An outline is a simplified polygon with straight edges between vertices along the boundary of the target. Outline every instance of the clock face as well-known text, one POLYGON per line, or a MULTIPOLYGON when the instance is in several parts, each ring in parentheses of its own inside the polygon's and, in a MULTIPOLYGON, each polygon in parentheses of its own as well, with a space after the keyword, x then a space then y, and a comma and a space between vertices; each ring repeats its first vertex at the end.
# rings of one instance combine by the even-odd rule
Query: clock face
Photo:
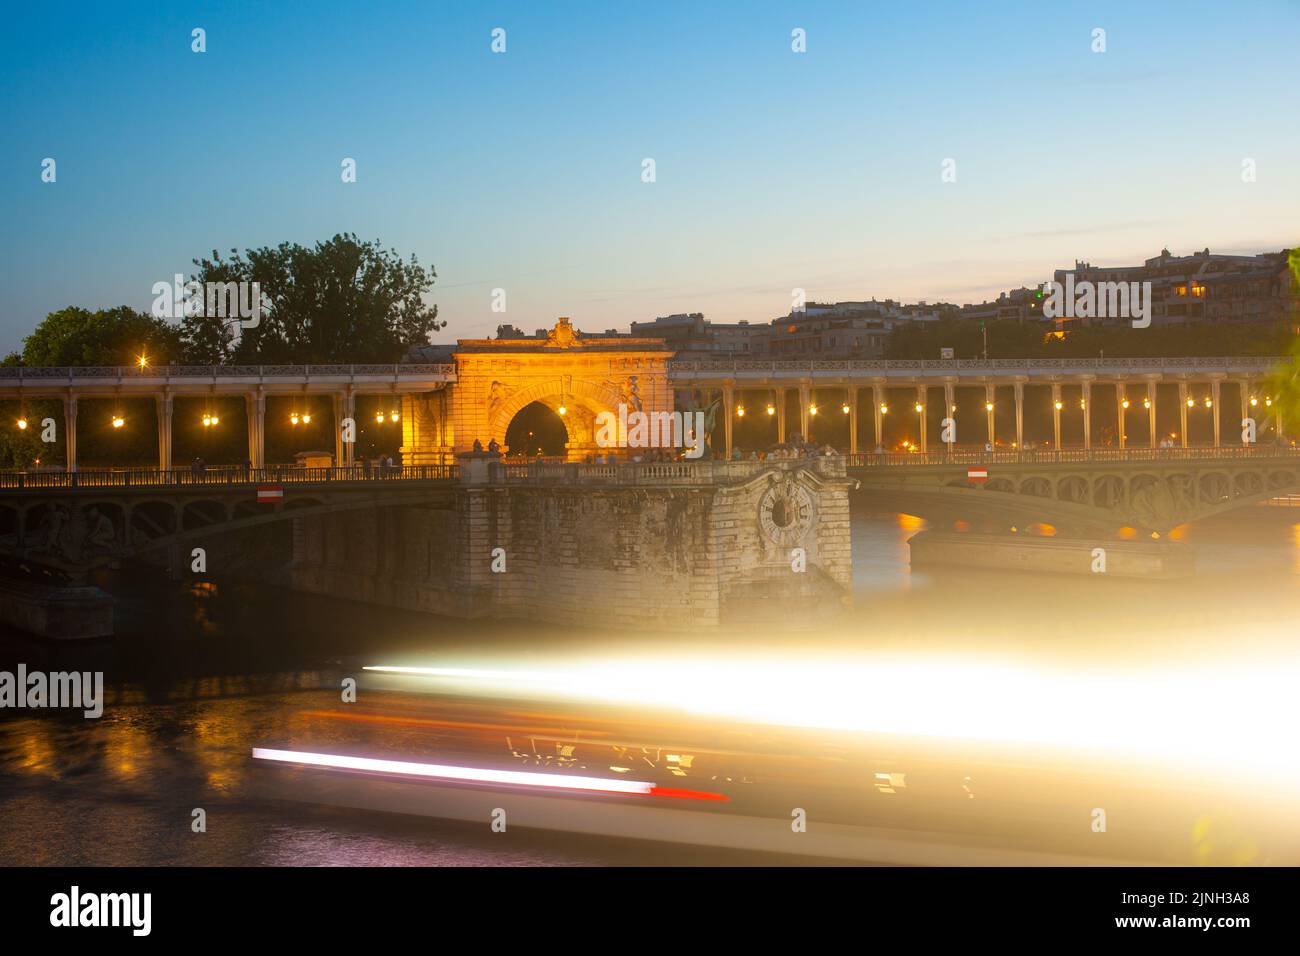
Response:
POLYGON ((813 524, 813 502, 809 493, 801 486, 792 481, 774 483, 764 494, 759 504, 759 524, 764 534, 779 546, 792 546, 801 542, 813 524))

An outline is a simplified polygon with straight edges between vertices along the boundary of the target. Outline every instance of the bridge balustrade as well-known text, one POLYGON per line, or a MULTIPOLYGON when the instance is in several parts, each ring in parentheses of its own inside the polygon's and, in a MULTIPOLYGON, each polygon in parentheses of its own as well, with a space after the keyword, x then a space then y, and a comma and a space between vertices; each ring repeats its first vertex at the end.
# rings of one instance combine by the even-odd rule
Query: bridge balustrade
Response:
POLYGON ((0 489, 46 489, 213 486, 243 484, 292 484, 334 482, 341 483, 370 483, 380 481, 445 481, 457 479, 457 465, 429 464, 397 466, 385 471, 375 466, 368 474, 360 466, 304 468, 288 465, 251 469, 240 466, 207 466, 201 474, 189 469, 92 469, 73 472, 35 471, 30 472, 12 471, 0 472, 0 489))
POLYGON ((1009 463, 1014 464, 1094 462, 1132 462, 1280 458, 1300 458, 1300 448, 1276 446, 1226 447, 1203 446, 1183 448, 1107 448, 1047 450, 1026 450, 1000 449, 991 452, 975 448, 930 452, 857 453, 846 456, 848 467, 1009 463))

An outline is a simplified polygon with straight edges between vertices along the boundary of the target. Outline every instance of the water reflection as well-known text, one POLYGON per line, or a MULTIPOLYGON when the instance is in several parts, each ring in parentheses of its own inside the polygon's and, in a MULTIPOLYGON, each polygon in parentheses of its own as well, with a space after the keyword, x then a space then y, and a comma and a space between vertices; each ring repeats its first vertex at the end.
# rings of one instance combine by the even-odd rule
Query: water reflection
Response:
MULTIPOLYGON (((328 722, 320 714, 338 714, 339 682, 364 664, 432 655, 441 660, 497 655, 519 664, 650 645, 663 656, 700 650, 705 637, 586 633, 527 622, 485 626, 224 581, 175 586, 129 570, 107 582, 121 598, 118 639, 80 644, 45 643, 11 633, 0 636, 0 667, 105 670, 108 708, 99 722, 59 714, 0 713, 0 860, 27 863, 380 863, 459 864, 633 862, 645 861, 646 848, 620 849, 605 843, 539 836, 505 846, 470 828, 428 820, 406 821, 267 803, 248 791, 250 746, 273 738, 321 744, 322 727, 339 726, 324 742, 352 740, 398 752, 427 738, 431 728, 382 710, 360 709, 328 722), (210 832, 197 840, 189 829, 191 809, 200 805, 209 811, 210 832)), ((819 635, 742 634, 745 644, 807 655, 873 648, 945 655, 972 652, 1086 668, 1225 659, 1265 664, 1293 653, 1300 552, 1300 525, 1286 509, 1261 508, 1179 529, 1179 540, 1198 551, 1198 572, 1191 582, 1149 582, 981 573, 977 568, 912 573, 906 541, 927 526, 914 515, 855 513, 853 545, 855 608, 839 628, 819 635)), ((502 739, 523 758, 563 762, 582 754, 558 735, 502 739)), ((897 799, 913 789, 895 766, 878 766, 869 789, 897 799)), ((644 741, 613 741, 626 749, 610 766, 635 765, 644 741)), ((680 775, 709 764, 694 764, 701 751, 672 752, 680 775)), ((655 849, 666 862, 692 858, 687 850, 655 849)), ((674 775, 667 753, 654 766, 674 775)), ((715 642, 724 649, 736 636, 720 634, 715 642)), ((698 859, 716 861, 724 857, 709 850, 698 859)), ((586 738, 602 741, 593 725, 586 738)))

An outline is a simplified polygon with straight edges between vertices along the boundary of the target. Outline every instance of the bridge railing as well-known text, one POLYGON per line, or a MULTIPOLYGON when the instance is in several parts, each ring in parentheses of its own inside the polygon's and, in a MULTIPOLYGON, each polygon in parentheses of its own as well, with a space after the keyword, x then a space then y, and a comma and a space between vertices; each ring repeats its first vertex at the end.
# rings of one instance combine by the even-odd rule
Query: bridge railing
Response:
POLYGON ((304 379, 312 377, 343 378, 390 376, 397 378, 418 378, 455 375, 455 364, 382 363, 378 364, 260 365, 219 365, 185 366, 168 365, 59 367, 0 367, 0 380, 13 382, 86 381, 189 380, 200 378, 224 379, 237 378, 251 379, 286 378, 304 379))
POLYGON ((1004 449, 989 451, 975 448, 919 452, 859 453, 846 456, 848 467, 1007 464, 1045 464, 1087 462, 1150 462, 1196 460, 1234 460, 1300 457, 1300 448, 1272 445, 1245 447, 1133 448, 1123 449, 1114 448, 1043 450, 1016 450, 1004 449))
POLYGON ((269 485, 315 483, 356 483, 386 481, 424 481, 457 479, 457 465, 430 464, 397 466, 385 470, 373 465, 368 471, 364 466, 303 468, 291 465, 245 468, 241 466, 210 466, 198 471, 189 468, 165 470, 137 468, 117 469, 92 469, 69 472, 54 471, 0 472, 0 489, 49 489, 216 486, 229 485, 269 485))
POLYGON ((837 456, 765 460, 713 460, 654 462, 579 463, 533 462, 526 463, 498 462, 491 465, 491 481, 496 482, 516 482, 621 485, 725 484, 746 480, 761 472, 777 468, 811 468, 829 476, 843 476, 845 458, 837 456))
POLYGON ((668 362, 669 372, 764 372, 778 373, 837 372, 847 373, 928 372, 932 373, 975 372, 1005 373, 1031 370, 1090 371, 1129 370, 1183 372, 1191 371, 1263 373, 1288 360, 1282 357, 1236 356, 1209 356, 1201 357, 1031 358, 957 359, 841 359, 673 359, 668 362))

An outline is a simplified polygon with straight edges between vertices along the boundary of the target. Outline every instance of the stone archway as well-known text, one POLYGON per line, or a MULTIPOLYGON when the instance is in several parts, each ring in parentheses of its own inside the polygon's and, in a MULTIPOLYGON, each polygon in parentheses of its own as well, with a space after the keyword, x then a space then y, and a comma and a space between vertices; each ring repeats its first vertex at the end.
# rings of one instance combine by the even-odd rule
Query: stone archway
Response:
MULTIPOLYGON (((454 355, 458 378, 448 397, 450 427, 442 432, 452 439, 455 452, 470 451, 477 440, 484 449, 494 440, 503 447, 510 422, 526 405, 538 402, 559 413, 560 407, 568 436, 567 457, 574 461, 604 450, 595 445, 596 418, 602 411, 617 414, 620 403, 649 412, 672 412, 674 403, 666 366, 674 351, 662 339, 640 338, 617 334, 585 335, 574 329, 568 319, 561 319, 547 335, 459 341, 454 355)), ((416 461, 426 445, 423 435, 412 435, 403 453, 416 461)))
POLYGON ((534 403, 542 404, 560 416, 568 433, 567 454, 571 460, 580 460, 588 454, 604 453, 595 443, 596 418, 600 413, 607 412, 617 415, 620 402, 626 404, 627 396, 610 386, 588 381, 558 378, 550 381, 536 383, 516 391, 498 405, 490 420, 490 436, 502 447, 506 447, 506 433, 510 423, 522 409, 534 403))

